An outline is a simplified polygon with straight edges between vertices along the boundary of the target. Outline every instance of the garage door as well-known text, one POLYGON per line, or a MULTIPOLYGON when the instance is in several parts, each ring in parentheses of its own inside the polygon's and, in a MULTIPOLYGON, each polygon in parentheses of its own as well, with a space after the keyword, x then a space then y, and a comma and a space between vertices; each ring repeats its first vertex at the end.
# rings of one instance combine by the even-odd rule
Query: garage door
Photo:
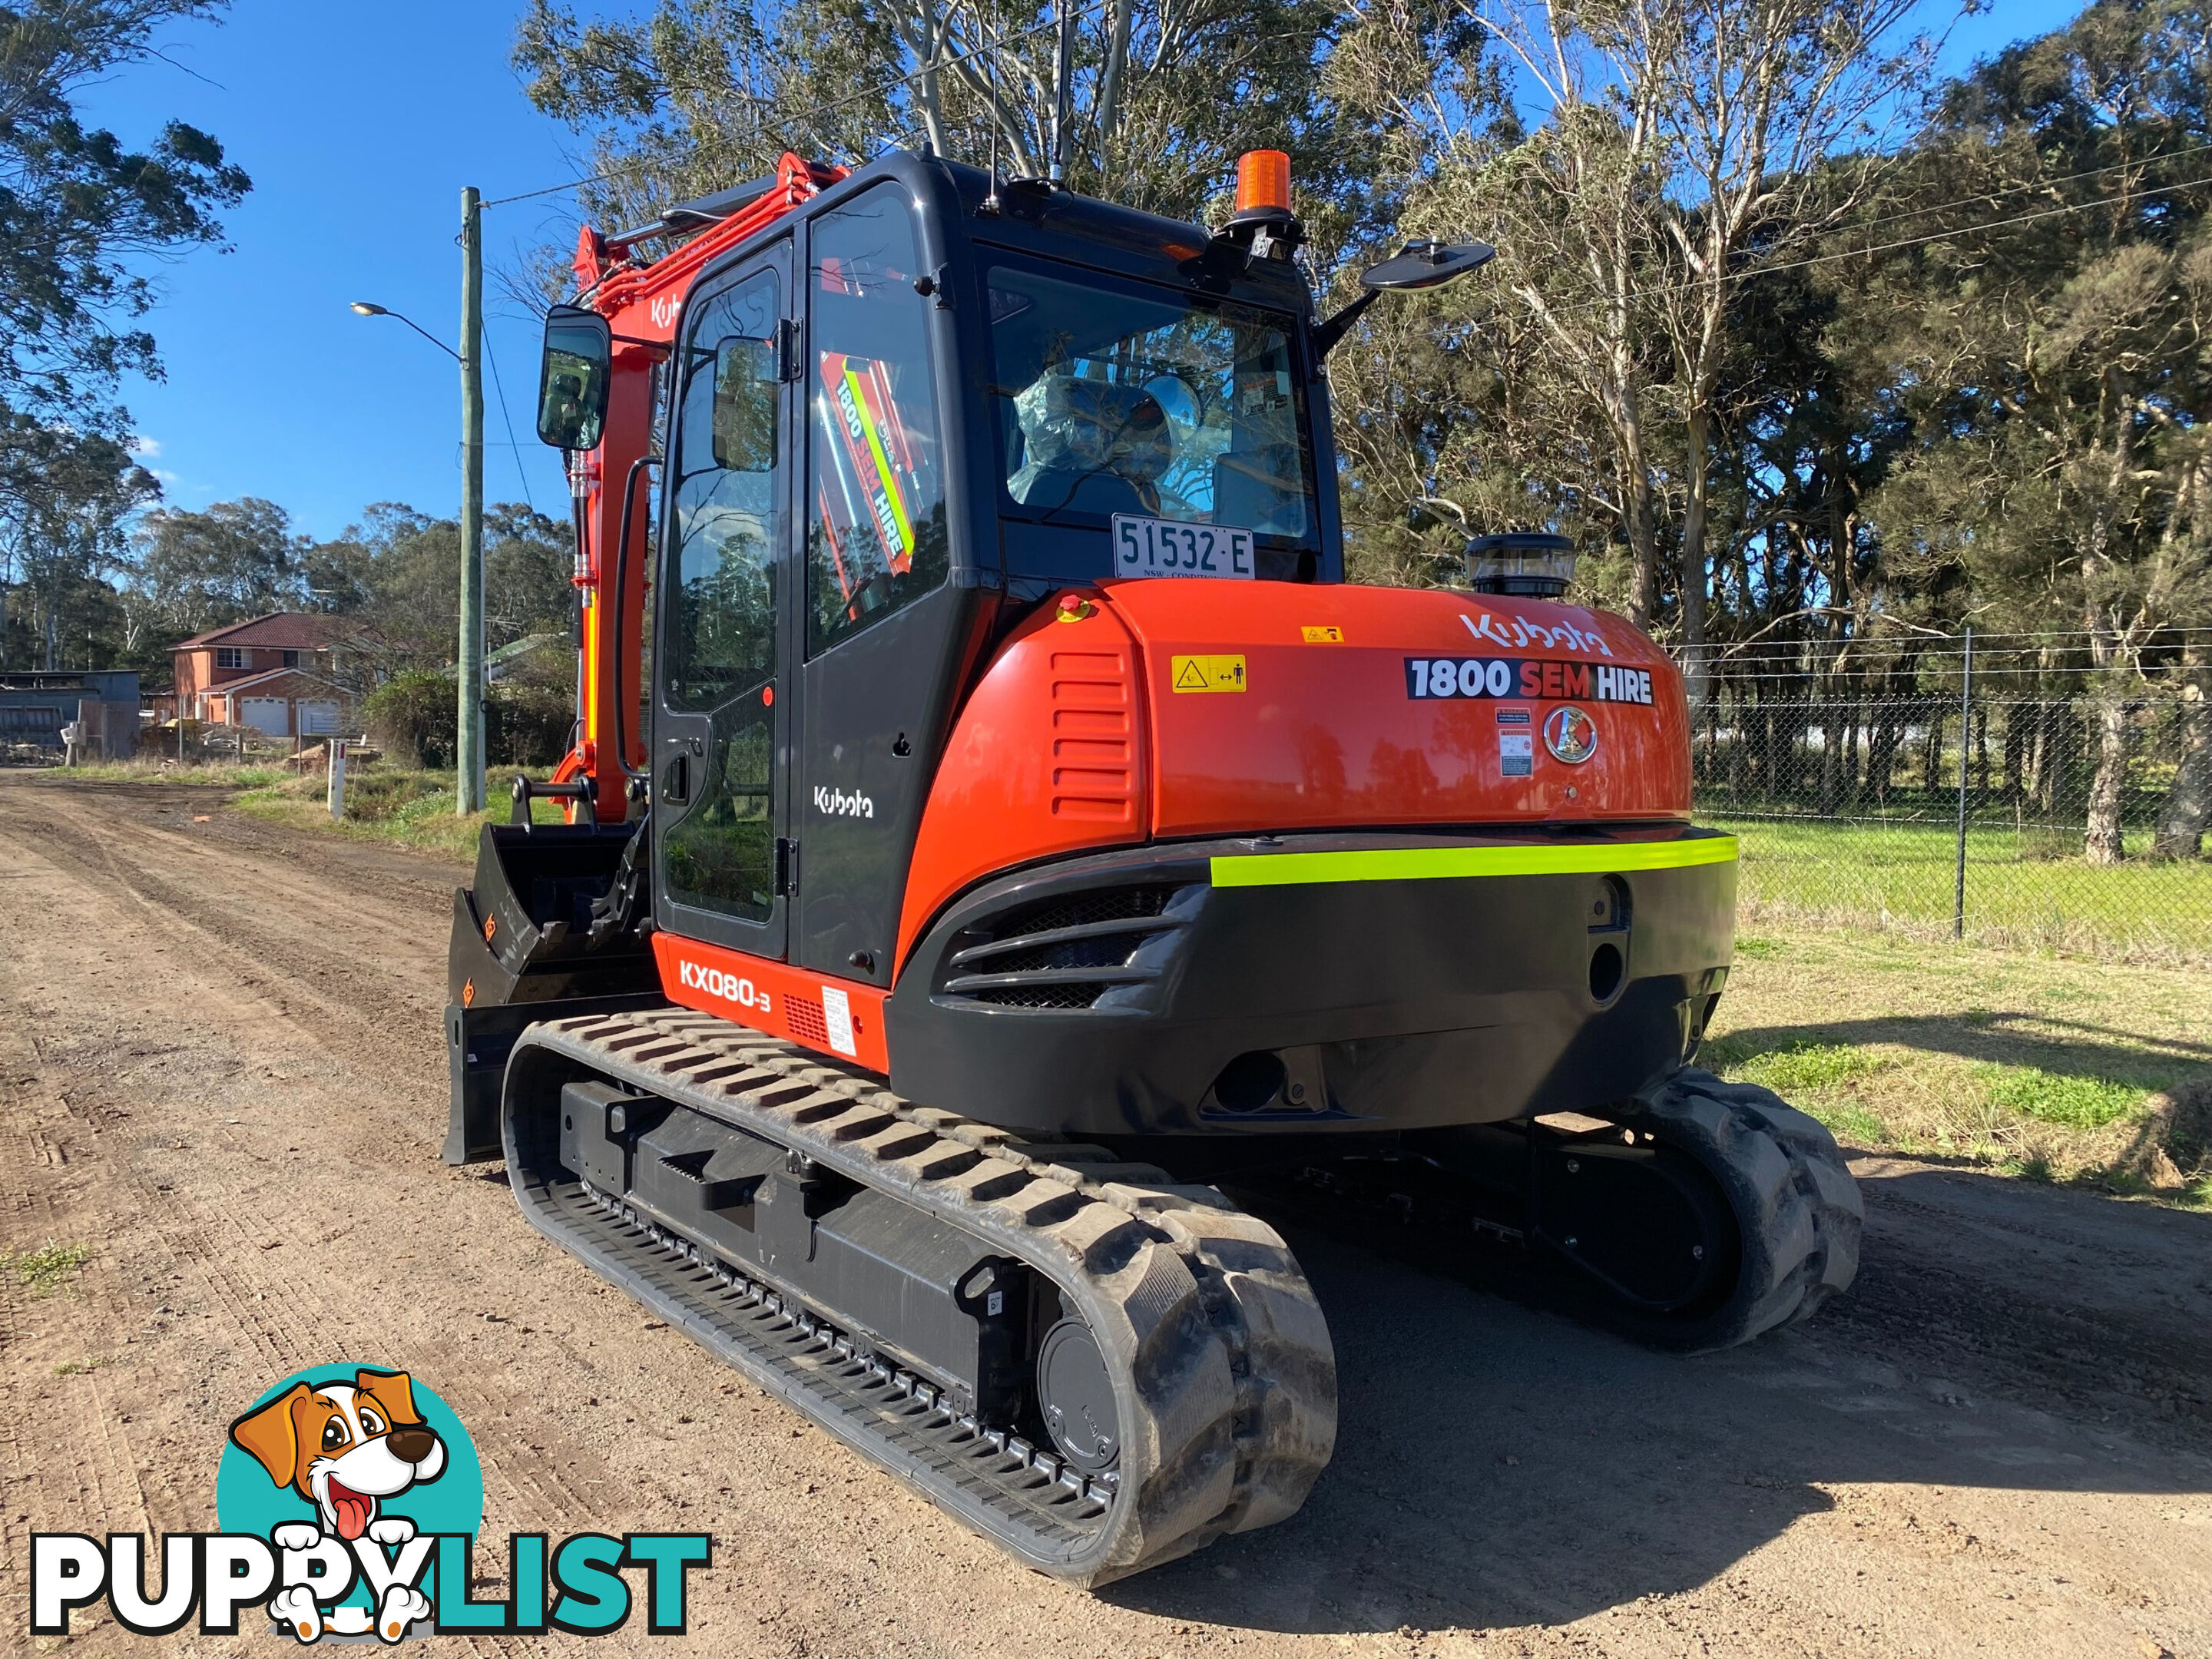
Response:
POLYGON ((265 734, 281 737, 289 735, 289 718, 287 701, 282 698, 246 697, 241 700, 241 723, 265 734))
POLYGON ((303 702, 297 705, 301 734, 308 735, 325 735, 337 733, 339 729, 339 705, 335 702, 303 702))

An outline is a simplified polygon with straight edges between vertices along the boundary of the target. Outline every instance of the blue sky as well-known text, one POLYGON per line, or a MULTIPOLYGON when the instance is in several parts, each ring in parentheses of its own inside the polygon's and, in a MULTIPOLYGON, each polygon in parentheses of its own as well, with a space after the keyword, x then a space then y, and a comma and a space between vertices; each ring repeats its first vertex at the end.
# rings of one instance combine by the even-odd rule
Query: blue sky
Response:
MULTIPOLYGON (((374 501, 402 501, 437 514, 454 511, 459 492, 457 374, 452 359, 394 321, 356 318, 347 302, 364 298, 405 313, 441 339, 458 338, 459 191, 473 183, 490 199, 572 178, 574 140, 532 109, 507 59, 517 6, 497 0, 383 0, 344 7, 320 0, 238 0, 224 25, 178 27, 162 41, 175 66, 149 61, 90 91, 86 112, 129 142, 145 142, 171 116, 211 131, 254 179, 255 190, 228 221, 232 252, 196 252, 159 270, 162 302, 149 319, 168 371, 165 384, 131 384, 125 396, 173 504, 190 508, 252 494, 278 501, 309 534, 334 536, 374 501)), ((541 512, 566 514, 557 459, 530 431, 538 331, 490 282, 486 289, 492 361, 502 377, 520 447, 510 449, 498 399, 488 386, 486 492, 492 501, 532 497, 541 512)), ((1954 69, 2074 15, 2075 0, 1994 0, 1953 33, 1946 66, 1954 69)), ((573 244, 576 222, 567 198, 551 197, 487 211, 486 259, 515 264, 535 246, 573 244)))

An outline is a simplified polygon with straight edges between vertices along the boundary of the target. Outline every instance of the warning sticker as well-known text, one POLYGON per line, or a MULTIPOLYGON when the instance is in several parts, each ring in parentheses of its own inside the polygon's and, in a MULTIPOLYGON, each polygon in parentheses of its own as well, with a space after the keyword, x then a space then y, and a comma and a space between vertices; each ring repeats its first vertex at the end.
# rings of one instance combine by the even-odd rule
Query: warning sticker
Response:
POLYGON ((1533 775, 1533 732, 1522 731, 1498 732, 1500 771, 1501 777, 1528 777, 1533 775))
POLYGON ((822 990, 824 1020, 830 1045, 837 1053, 849 1056, 856 1055, 856 1044, 848 994, 841 988, 824 986, 822 990))
POLYGON ((1304 625, 1301 630, 1304 641, 1309 643, 1345 643, 1345 633, 1339 625, 1304 625))
POLYGON ((1242 655, 1172 655, 1170 669, 1171 690, 1177 693, 1242 693, 1247 689, 1246 658, 1242 655))

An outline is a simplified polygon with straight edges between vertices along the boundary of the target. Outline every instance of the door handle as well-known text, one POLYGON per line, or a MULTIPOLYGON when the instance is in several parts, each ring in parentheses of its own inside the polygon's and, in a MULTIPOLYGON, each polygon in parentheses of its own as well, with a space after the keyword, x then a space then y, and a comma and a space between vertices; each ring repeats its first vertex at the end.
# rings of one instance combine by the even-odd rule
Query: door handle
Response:
POLYGON ((659 793, 661 800, 671 805, 682 805, 688 800, 689 761, 686 756, 678 755, 663 771, 659 793))

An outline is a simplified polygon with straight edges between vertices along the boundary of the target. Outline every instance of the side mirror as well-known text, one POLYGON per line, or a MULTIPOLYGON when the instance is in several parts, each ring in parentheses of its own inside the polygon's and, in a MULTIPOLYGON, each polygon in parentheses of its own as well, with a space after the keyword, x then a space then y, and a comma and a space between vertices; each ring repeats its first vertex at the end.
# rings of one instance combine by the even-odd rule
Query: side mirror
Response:
POLYGON ((1407 243, 1399 254, 1368 268, 1359 276, 1363 289, 1384 291, 1417 290, 1442 285, 1481 266, 1495 256, 1496 248, 1481 241, 1455 246, 1432 240, 1407 243))
POLYGON ((781 391, 776 343, 769 339, 734 337, 722 340, 716 348, 711 422, 713 457, 716 465, 726 471, 760 473, 773 471, 776 461, 778 404, 781 391))
POLYGON ((1495 256, 1496 249, 1487 243, 1450 244, 1431 240, 1407 243, 1399 254, 1364 270, 1359 279, 1364 292, 1338 313, 1316 326, 1313 337, 1316 362, 1338 343, 1359 316, 1383 292, 1420 290, 1440 286, 1484 265, 1495 256))
POLYGON ((542 362, 538 427, 540 441, 564 450, 591 450, 599 446, 605 422, 611 353, 611 333, 607 319, 593 312, 576 307, 558 306, 548 314, 542 362))

